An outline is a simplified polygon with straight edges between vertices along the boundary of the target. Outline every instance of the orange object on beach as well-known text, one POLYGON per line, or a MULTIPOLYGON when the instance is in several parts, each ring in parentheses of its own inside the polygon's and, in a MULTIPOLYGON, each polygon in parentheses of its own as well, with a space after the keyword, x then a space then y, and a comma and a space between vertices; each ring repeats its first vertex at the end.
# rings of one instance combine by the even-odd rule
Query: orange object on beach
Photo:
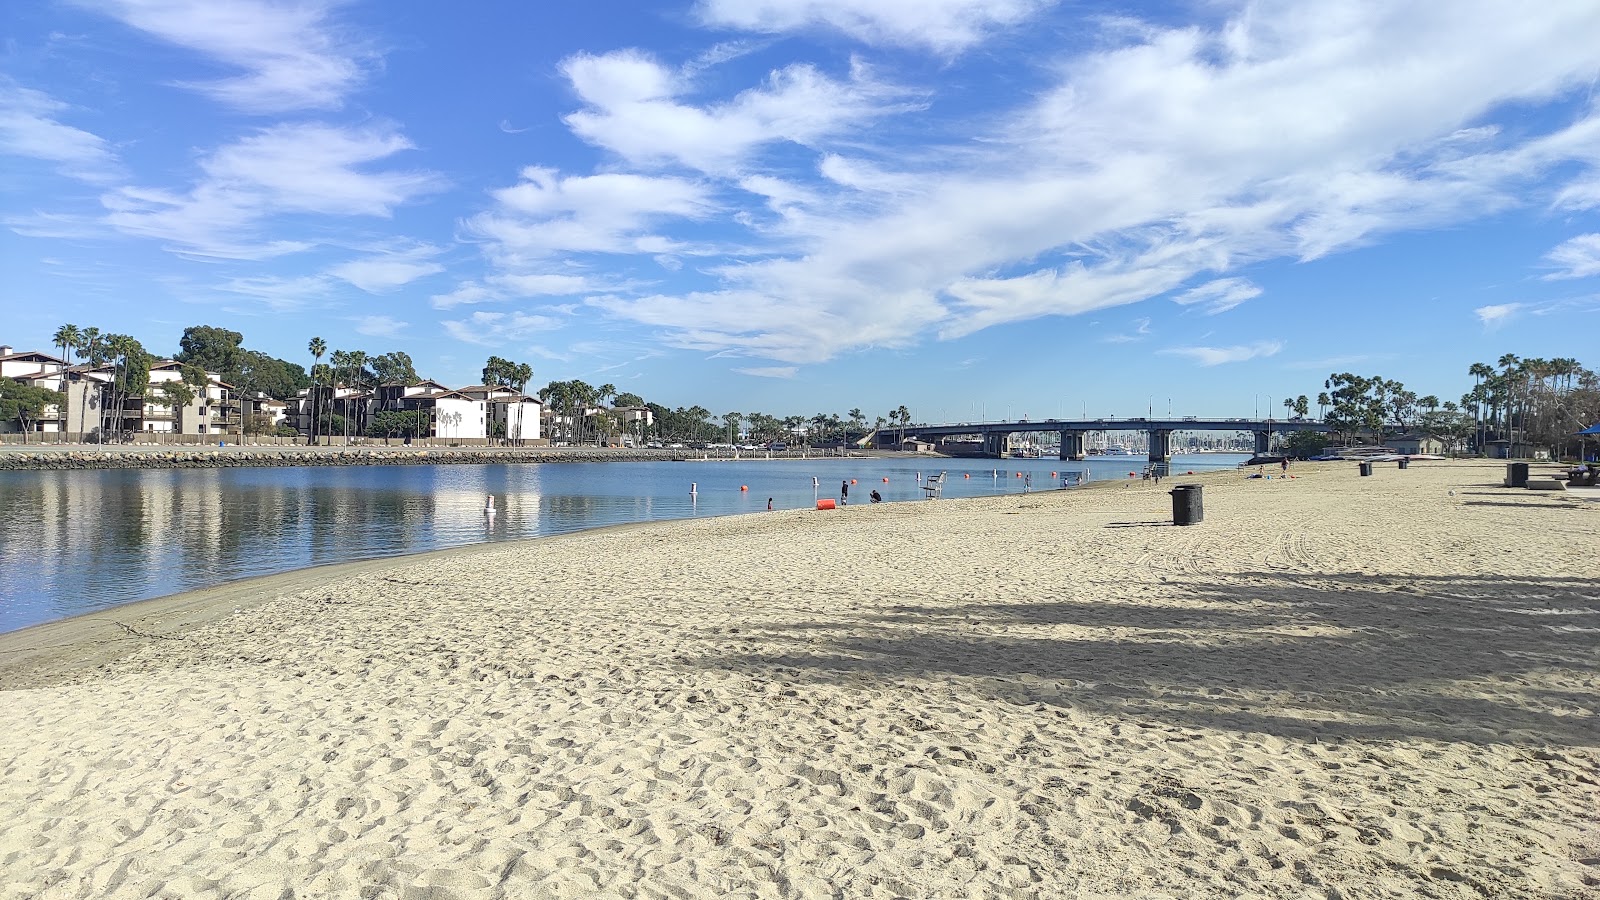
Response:
POLYGON ((836 509, 836 501, 830 498, 823 499, 819 499, 816 504, 817 510, 832 510, 836 509))

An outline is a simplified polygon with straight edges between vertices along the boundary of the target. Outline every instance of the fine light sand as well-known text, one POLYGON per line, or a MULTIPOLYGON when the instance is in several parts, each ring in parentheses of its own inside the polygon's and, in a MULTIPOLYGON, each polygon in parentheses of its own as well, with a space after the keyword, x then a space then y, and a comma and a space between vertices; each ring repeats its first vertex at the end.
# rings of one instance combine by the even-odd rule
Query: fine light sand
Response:
POLYGON ((1600 502, 1498 487, 1499 467, 1428 462, 1359 479, 1354 464, 1301 465, 1294 480, 1203 477, 1204 524, 1172 528, 1167 484, 766 514, 655 525, 269 579, 0 639, 0 896, 53 898, 942 897, 1600 897, 1600 502))

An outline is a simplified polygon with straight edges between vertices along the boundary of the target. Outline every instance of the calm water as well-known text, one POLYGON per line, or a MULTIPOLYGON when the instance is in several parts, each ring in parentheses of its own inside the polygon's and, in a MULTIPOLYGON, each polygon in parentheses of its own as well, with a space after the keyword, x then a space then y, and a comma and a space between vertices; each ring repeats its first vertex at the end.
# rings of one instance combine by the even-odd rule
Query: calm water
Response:
MULTIPOLYGON (((811 508, 817 496, 837 498, 841 479, 854 478, 850 500, 863 504, 875 488, 890 502, 922 499, 918 476, 948 470, 946 497, 1021 493, 1027 472, 1036 492, 1060 485, 1050 472, 1088 469, 1093 480, 1124 478, 1145 463, 1139 456, 1075 463, 1056 460, 832 460, 522 464, 145 471, 0 472, 0 632, 122 604, 262 574, 485 542, 544 536, 621 523, 764 511, 770 496, 776 509, 811 508), (491 519, 483 514, 485 498, 493 493, 499 513, 491 519)), ((1245 457, 1231 453, 1175 457, 1173 471, 1234 466, 1245 457)))

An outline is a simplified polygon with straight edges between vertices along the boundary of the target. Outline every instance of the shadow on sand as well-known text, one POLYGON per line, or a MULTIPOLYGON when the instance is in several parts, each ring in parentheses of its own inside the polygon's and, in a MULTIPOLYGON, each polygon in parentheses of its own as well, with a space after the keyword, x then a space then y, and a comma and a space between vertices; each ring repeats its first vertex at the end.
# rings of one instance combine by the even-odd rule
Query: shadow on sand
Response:
POLYGON ((1306 575, 1264 572, 1235 575, 1241 582, 1219 583, 1197 575, 1180 586, 1174 604, 1063 600, 905 605, 803 625, 752 625, 770 642, 793 643, 793 651, 702 658, 695 664, 799 683, 953 676, 972 679, 968 686, 992 692, 997 702, 1046 703, 1191 727, 1220 727, 1302 739, 1426 739, 1484 744, 1600 746, 1593 678, 1600 673, 1600 591, 1588 580, 1553 578, 1371 576, 1358 573, 1306 575))

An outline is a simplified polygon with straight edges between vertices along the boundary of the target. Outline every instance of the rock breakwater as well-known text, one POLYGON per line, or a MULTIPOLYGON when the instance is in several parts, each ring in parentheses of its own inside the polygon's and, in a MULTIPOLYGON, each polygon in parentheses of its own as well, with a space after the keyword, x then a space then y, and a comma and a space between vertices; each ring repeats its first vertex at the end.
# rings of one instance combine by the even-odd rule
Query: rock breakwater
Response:
POLYGON ((207 449, 58 449, 31 451, 11 450, 0 452, 0 470, 177 469, 198 469, 248 467, 395 465, 535 463, 664 460, 683 458, 678 454, 647 451, 549 448, 460 448, 372 447, 337 449, 240 447, 207 449))

